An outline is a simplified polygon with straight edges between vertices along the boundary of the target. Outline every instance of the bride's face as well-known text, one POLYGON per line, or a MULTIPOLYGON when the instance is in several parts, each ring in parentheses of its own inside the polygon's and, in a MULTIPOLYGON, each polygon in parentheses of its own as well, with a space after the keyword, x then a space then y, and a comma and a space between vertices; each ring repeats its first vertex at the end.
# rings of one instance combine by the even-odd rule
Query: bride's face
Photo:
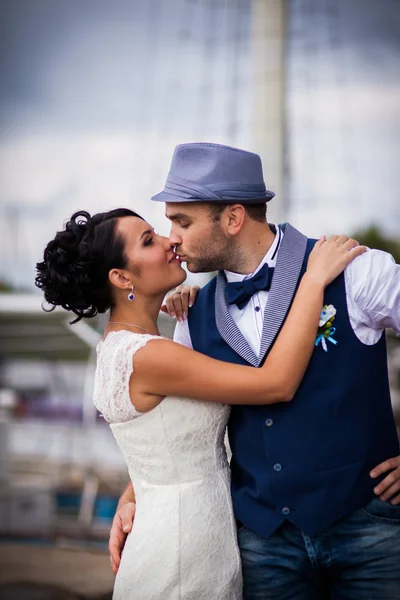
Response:
POLYGON ((170 239, 155 233, 153 228, 144 220, 134 217, 119 218, 117 229, 125 242, 124 250, 129 263, 125 271, 129 271, 128 276, 135 286, 135 294, 142 294, 146 296, 152 296, 165 293, 183 282, 186 278, 186 273, 182 267, 181 262, 173 250, 174 244, 170 239))

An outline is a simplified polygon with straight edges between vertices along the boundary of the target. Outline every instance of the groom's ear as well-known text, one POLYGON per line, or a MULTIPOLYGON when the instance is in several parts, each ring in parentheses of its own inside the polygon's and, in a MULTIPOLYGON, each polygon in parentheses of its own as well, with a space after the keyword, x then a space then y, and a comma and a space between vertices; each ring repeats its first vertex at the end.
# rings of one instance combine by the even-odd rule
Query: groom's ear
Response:
POLYGON ((241 230, 243 226, 245 219, 246 214, 244 206, 240 204, 231 204, 233 205, 228 205, 226 209, 223 214, 223 226, 228 234, 233 236, 238 234, 241 230))

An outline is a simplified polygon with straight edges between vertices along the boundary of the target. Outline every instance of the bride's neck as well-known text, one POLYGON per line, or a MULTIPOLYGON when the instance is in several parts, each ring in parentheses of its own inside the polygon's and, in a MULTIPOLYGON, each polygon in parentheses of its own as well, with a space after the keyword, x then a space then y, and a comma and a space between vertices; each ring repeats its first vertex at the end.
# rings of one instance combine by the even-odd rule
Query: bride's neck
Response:
POLYGON ((136 297, 135 299, 121 305, 115 305, 111 308, 109 321, 121 323, 127 323, 137 325, 155 334, 159 334, 157 322, 161 306, 162 300, 158 299, 146 300, 136 297))

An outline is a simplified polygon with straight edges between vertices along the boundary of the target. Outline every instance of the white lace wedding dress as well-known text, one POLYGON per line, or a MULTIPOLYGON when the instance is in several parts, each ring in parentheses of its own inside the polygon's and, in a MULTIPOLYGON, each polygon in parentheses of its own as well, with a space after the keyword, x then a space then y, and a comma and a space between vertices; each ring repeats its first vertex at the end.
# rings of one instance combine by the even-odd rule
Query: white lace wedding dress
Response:
POLYGON ((242 575, 230 494, 229 470, 224 443, 224 434, 229 412, 229 406, 168 396, 154 409, 146 413, 137 413, 129 398, 129 380, 133 370, 132 361, 134 353, 155 337, 126 331, 112 332, 98 345, 94 395, 94 403, 110 426, 120 449, 126 461, 136 494, 137 508, 133 529, 126 542, 114 589, 114 600, 242 600, 242 575))

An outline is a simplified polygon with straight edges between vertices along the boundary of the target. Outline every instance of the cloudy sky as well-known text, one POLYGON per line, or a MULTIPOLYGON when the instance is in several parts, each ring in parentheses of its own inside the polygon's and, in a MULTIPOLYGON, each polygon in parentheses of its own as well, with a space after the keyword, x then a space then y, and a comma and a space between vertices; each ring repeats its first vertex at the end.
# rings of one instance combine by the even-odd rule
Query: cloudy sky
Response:
POLYGON ((19 284, 32 281, 35 263, 45 242, 74 210, 82 208, 97 211, 119 206, 132 207, 149 219, 161 232, 168 233, 163 204, 149 202, 150 196, 162 189, 175 144, 187 141, 210 140, 250 147, 249 124, 250 70, 248 66, 250 0, 209 0, 200 2, 185 0, 117 0, 111 4, 108 0, 3 0, 1 4, 0 29, 1 54, 0 131, 1 275, 19 284), (243 91, 236 94, 239 78, 243 91))
POLYGON ((350 232, 375 222, 390 234, 400 236, 400 1, 394 0, 292 0, 289 21, 287 87, 287 155, 288 169, 287 196, 290 204, 289 217, 292 222, 315 235, 321 230, 350 232))
MULTIPOLYGON (((85 0, 0 0, 0 276, 18 285, 32 286, 35 265, 47 240, 76 208, 97 211, 120 206, 131 206, 151 221, 161 233, 169 232, 162 205, 148 201, 150 196, 162 188, 175 144, 190 141, 215 141, 252 149, 253 59, 251 52, 251 0, 85 0)), ((393 0, 290 0, 286 64, 287 110, 286 136, 287 160, 285 203, 288 218, 310 236, 332 231, 347 231, 376 221, 391 234, 399 230, 400 136, 400 2, 393 0)))

